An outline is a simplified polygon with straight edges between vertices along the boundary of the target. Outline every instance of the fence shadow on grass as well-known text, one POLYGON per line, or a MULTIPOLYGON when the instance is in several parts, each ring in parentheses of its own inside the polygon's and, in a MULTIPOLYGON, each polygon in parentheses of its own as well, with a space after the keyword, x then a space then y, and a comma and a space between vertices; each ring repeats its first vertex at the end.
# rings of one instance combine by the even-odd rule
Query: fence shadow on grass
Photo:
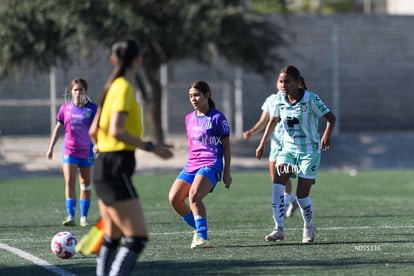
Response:
MULTIPOLYGON (((391 266, 413 266, 414 262, 409 260, 390 260, 385 263, 383 259, 369 259, 357 257, 351 258, 336 258, 328 260, 319 260, 314 258, 307 260, 301 259, 260 261, 262 260, 247 260, 243 259, 237 260, 219 260, 197 261, 186 262, 184 259, 182 262, 169 261, 139 262, 136 265, 130 275, 148 275, 152 276, 161 275, 175 276, 200 275, 276 275, 282 273, 297 274, 295 273, 303 274, 305 268, 308 273, 319 271, 322 269, 337 269, 341 271, 345 269, 367 267, 391 266)), ((58 275, 50 268, 46 268, 34 265, 21 266, 17 267, 8 267, 1 264, 0 269, 0 275, 9 275, 18 276, 23 275, 40 276, 47 276, 58 275)), ((58 267, 73 275, 82 276, 95 275, 95 264, 81 265, 78 267, 69 264, 67 265, 59 265, 58 267)))
MULTIPOLYGON (((320 271, 325 268, 347 269, 351 267, 370 266, 374 267, 379 265, 385 266, 384 259, 365 259, 356 257, 354 258, 340 258, 328 260, 309 259, 309 260, 300 259, 263 261, 257 260, 216 260, 212 261, 176 262, 163 261, 149 262, 143 262, 139 263, 135 271, 139 271, 140 275, 230 275, 276 275, 280 273, 287 273, 292 274, 296 273, 303 274, 305 267, 307 272, 320 271)), ((414 264, 412 261, 402 260, 390 260, 386 265, 410 265, 414 264)))

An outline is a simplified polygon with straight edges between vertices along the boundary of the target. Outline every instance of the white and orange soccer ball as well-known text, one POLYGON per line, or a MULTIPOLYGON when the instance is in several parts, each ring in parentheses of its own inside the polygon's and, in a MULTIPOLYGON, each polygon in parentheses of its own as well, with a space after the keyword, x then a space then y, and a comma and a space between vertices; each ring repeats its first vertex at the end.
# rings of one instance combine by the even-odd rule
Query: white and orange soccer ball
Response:
POLYGON ((51 249, 54 254, 58 257, 60 258, 67 259, 73 257, 75 254, 75 248, 77 244, 77 237, 70 232, 66 231, 63 232, 58 233, 52 238, 51 243, 51 249))

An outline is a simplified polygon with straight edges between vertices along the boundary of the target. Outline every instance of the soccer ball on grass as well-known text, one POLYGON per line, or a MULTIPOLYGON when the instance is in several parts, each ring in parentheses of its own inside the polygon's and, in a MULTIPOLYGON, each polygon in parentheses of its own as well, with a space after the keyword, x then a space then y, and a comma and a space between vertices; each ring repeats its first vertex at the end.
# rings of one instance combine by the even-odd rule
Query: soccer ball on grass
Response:
POLYGON ((51 249, 54 254, 58 257, 60 258, 67 259, 73 257, 75 254, 75 248, 77 244, 77 240, 76 236, 71 233, 67 231, 63 231, 65 232, 60 232, 58 233, 52 238, 51 243, 51 249))

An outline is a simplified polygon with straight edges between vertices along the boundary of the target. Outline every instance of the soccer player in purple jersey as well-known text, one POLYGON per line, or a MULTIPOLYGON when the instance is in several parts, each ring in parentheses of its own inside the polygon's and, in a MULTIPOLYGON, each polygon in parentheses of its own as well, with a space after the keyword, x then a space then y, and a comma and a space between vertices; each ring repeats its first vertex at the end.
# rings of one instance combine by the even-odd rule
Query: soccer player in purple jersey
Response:
POLYGON ((53 150, 63 128, 65 133, 63 146, 62 167, 65 183, 65 193, 67 217, 62 223, 65 226, 75 226, 75 215, 77 202, 76 195, 76 178, 79 169, 80 195, 80 225, 83 227, 88 225, 87 217, 90 206, 91 188, 91 169, 94 159, 93 145, 89 136, 88 131, 97 110, 97 105, 89 100, 87 94, 87 83, 84 79, 78 78, 71 81, 70 88, 72 97, 72 101, 65 103, 61 106, 56 118, 57 122, 51 137, 50 145, 46 155, 50 161, 53 157, 53 150))
POLYGON ((169 199, 170 203, 175 210, 183 219, 186 223, 194 229, 194 234, 191 248, 209 248, 213 247, 208 238, 208 233, 206 208, 202 200, 209 193, 213 191, 216 185, 222 178, 226 188, 228 189, 233 181, 230 172, 231 153, 230 146, 230 129, 226 117, 220 111, 215 108, 215 104, 211 98, 211 90, 208 84, 203 81, 194 81, 189 88, 189 98, 194 110, 185 116, 186 133, 188 141, 188 158, 185 166, 177 177, 172 186, 169 193, 169 199), (186 204, 185 199, 188 197, 189 202, 186 204))

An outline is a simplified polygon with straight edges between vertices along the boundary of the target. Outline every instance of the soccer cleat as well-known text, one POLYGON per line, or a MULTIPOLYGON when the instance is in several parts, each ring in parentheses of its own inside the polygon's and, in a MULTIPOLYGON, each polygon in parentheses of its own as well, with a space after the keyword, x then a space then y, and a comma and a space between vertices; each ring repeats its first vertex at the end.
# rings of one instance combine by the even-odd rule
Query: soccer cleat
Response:
POLYGON ((264 239, 267 241, 271 241, 275 242, 282 241, 284 240, 284 236, 283 232, 281 232, 276 229, 274 229, 270 234, 266 235, 264 239))
POLYGON ((286 218, 288 218, 292 217, 295 211, 298 207, 298 202, 297 204, 296 200, 293 200, 291 203, 290 202, 286 211, 286 215, 285 213, 286 218))
POLYGON ((88 217, 84 216, 80 218, 80 225, 81 227, 85 227, 88 226, 87 218, 88 217))
POLYGON ((73 217, 67 216, 69 217, 66 217, 64 221, 62 223, 63 226, 76 226, 76 225, 75 221, 73 217))
POLYGON ((302 243, 312 243, 314 240, 315 233, 317 232, 316 229, 316 228, 312 223, 312 225, 308 227, 304 227, 303 232, 303 236, 302 243))
POLYGON ((195 242, 198 238, 198 234, 197 230, 193 230, 193 242, 195 242))
POLYGON ((190 248, 192 249, 199 248, 213 248, 213 245, 209 242, 211 241, 201 238, 196 237, 198 238, 194 239, 193 240, 190 248))

